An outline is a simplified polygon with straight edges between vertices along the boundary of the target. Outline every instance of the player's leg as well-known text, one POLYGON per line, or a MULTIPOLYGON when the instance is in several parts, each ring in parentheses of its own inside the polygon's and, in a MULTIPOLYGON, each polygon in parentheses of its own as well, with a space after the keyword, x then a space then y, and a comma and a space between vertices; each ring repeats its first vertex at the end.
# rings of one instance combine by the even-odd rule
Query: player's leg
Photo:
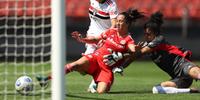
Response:
POLYGON ((112 86, 108 83, 104 82, 98 82, 97 92, 100 94, 108 92, 110 90, 110 86, 112 86))
MULTIPOLYGON (((86 72, 87 72, 87 71, 89 67, 89 63, 88 59, 84 56, 82 57, 76 61, 73 62, 65 65, 65 74, 67 74, 73 71, 77 71, 81 73, 82 74, 86 72)), ((47 87, 48 85, 48 81, 52 79, 51 76, 51 74, 49 74, 49 75, 45 77, 41 76, 40 75, 36 76, 37 81, 38 80, 41 87, 47 87)))
POLYGON ((154 86, 152 90, 153 93, 155 94, 159 93, 157 94, 170 94, 183 93, 191 93, 191 89, 189 88, 183 88, 169 87, 165 87, 158 85, 156 86, 154 86))
POLYGON ((191 86, 193 80, 191 79, 193 78, 187 77, 182 77, 180 78, 176 78, 172 80, 163 82, 159 85, 154 86, 152 90, 153 93, 164 93, 168 94, 179 93, 195 93, 199 91, 196 89, 192 89, 188 88, 191 86))
POLYGON ((71 63, 67 64, 66 63, 65 70, 65 74, 67 74, 73 71, 77 71, 82 74, 83 74, 88 71, 89 65, 89 59, 88 61, 87 57, 84 56, 79 59, 71 63))
MULTIPOLYGON (((85 51, 84 55, 93 53, 96 49, 96 45, 90 44, 86 44, 85 47, 86 47, 86 51, 85 51)), ((97 85, 94 81, 93 79, 90 83, 90 84, 87 90, 88 92, 95 93, 96 91, 96 89, 97 85)))
POLYGON ((109 91, 114 80, 114 76, 111 70, 105 69, 104 69, 100 71, 96 78, 94 78, 98 83, 97 88, 97 92, 100 93, 105 93, 109 91))
POLYGON ((191 67, 189 71, 188 72, 188 73, 191 77, 195 79, 200 80, 200 68, 197 66, 193 66, 195 67, 191 67))
POLYGON ((197 65, 188 60, 184 59, 183 59, 181 64, 180 65, 183 69, 183 74, 188 76, 188 75, 194 79, 200 80, 200 67, 197 65))

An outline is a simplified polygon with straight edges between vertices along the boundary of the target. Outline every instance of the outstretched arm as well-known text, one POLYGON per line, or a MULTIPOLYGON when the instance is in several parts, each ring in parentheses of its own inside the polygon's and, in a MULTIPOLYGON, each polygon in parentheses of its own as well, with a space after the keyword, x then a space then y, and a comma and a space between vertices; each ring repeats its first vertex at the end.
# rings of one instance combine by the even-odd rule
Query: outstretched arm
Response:
POLYGON ((128 53, 115 52, 111 52, 111 54, 109 55, 104 56, 104 63, 109 66, 111 66, 116 63, 116 61, 123 59, 125 59, 124 63, 120 66, 123 66, 124 68, 126 67, 133 61, 141 56, 150 52, 152 52, 153 49, 147 46, 144 46, 144 43, 140 43, 136 45, 132 44, 128 45, 129 51, 128 53))
POLYGON ((92 36, 86 37, 82 37, 82 35, 77 31, 75 31, 71 33, 71 36, 74 38, 78 41, 84 43, 92 43, 90 44, 94 43, 97 43, 102 39, 101 36, 97 37, 92 36))

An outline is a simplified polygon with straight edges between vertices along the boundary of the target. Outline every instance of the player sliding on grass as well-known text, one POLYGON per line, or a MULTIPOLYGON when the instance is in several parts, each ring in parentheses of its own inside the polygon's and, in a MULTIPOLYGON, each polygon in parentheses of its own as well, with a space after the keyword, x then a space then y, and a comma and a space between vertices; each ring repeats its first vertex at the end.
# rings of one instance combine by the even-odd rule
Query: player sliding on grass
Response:
MULTIPOLYGON (((148 54, 156 65, 161 69, 167 73, 171 78, 169 81, 165 81, 160 83, 160 84, 153 87, 152 92, 155 93, 185 93, 200 92, 196 89, 190 89, 189 87, 192 85, 193 79, 200 80, 200 68, 196 65, 190 61, 191 52, 180 48, 167 42, 160 32, 161 28, 161 26, 163 23, 163 17, 162 13, 158 12, 154 14, 153 14, 149 20, 145 23, 144 28, 145 34, 144 36, 147 43, 143 47, 139 52, 136 53, 138 54, 131 57, 135 59, 135 56, 140 56, 146 54, 148 54)), ((117 58, 122 58, 120 55, 120 57, 116 54, 118 54, 122 55, 118 52, 118 53, 113 53, 112 55, 106 56, 108 57, 104 60, 106 64, 110 64, 110 62, 114 62, 113 58, 120 60, 117 58)))
MULTIPOLYGON (((116 18, 119 13, 118 10, 117 5, 115 1, 116 0, 90 0, 89 15, 90 20, 90 24, 89 28, 87 32, 87 37, 96 36, 94 37, 99 36, 106 30, 110 28, 114 28, 116 23, 116 18)), ((97 44, 93 43, 94 44, 90 44, 86 43, 85 48, 86 46, 86 52, 85 50, 84 54, 90 54, 94 52, 97 48, 97 44)), ((93 88, 97 86, 96 85, 93 80, 90 84, 88 88, 88 92, 93 92, 97 91, 93 88)))
MULTIPOLYGON (((123 52, 121 53, 130 52, 135 52, 135 46, 134 41, 131 37, 128 32, 128 28, 131 26, 132 22, 134 22, 138 19, 144 17, 141 13, 134 9, 130 9, 126 12, 121 12, 117 17, 116 28, 112 28, 107 30, 97 37, 87 37, 83 38, 79 32, 73 32, 71 36, 80 42, 92 44, 93 43, 97 43, 101 40, 104 40, 104 44, 93 53, 92 54, 84 55, 79 59, 73 62, 66 65, 65 68, 65 73, 67 74, 73 71, 77 71, 83 74, 88 74, 92 76, 94 80, 97 85, 96 91, 99 93, 104 93, 109 91, 114 79, 113 75, 112 70, 115 66, 120 65, 123 61, 124 59, 119 60, 114 64, 110 66, 105 65, 103 61, 103 56, 110 54, 112 53, 107 50, 112 50, 116 52, 123 52)), ((41 85, 41 86, 45 86, 47 83, 51 78, 51 76, 50 76, 42 78, 43 77, 37 77, 41 85)))

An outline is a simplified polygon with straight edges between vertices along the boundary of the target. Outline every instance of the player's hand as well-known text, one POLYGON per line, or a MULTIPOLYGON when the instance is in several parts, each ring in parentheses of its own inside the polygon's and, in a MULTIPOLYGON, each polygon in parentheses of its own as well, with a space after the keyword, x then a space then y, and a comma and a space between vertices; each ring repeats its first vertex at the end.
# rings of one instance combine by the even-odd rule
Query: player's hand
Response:
POLYGON ((147 42, 139 41, 141 42, 138 42, 137 46, 136 44, 136 50, 140 50, 141 49, 147 45, 147 42))
POLYGON ((123 75, 123 67, 121 66, 119 67, 117 67, 113 68, 112 72, 115 73, 117 73, 121 75, 122 77, 123 75))
POLYGON ((71 36, 77 40, 77 41, 82 42, 83 42, 82 39, 82 35, 77 31, 75 31, 71 33, 71 36))
POLYGON ((112 66, 113 65, 118 61, 122 59, 123 59, 123 54, 120 52, 113 52, 113 50, 109 48, 107 50, 112 54, 105 55, 103 56, 104 60, 102 61, 106 64, 104 65, 112 66))

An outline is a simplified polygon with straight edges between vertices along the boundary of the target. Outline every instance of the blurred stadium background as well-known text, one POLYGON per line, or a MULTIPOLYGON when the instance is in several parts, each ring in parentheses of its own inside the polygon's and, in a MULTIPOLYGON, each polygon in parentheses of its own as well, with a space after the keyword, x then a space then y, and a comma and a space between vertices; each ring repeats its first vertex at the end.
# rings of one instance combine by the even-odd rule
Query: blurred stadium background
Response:
MULTIPOLYGON (((171 43, 193 50, 193 58, 200 61, 200 51, 199 53, 200 48, 199 44, 200 40, 200 0, 141 0, 116 0, 118 5, 119 11, 123 11, 131 7, 136 8, 143 12, 144 12, 148 15, 158 10, 163 11, 165 18, 165 23, 163 27, 163 33, 171 43)), ((46 5, 51 5, 50 0, 0 0, 0 17, 1 15, 0 23, 0 27, 6 24, 8 25, 7 30, 6 30, 8 34, 14 34, 15 32, 20 33, 25 30, 27 33, 25 34, 32 34, 33 31, 37 33, 37 34, 42 32, 47 33, 51 32, 50 27, 45 27, 44 29, 36 28, 33 29, 29 28, 24 29, 18 28, 15 29, 9 26, 9 22, 11 24, 16 23, 22 25, 24 22, 27 25, 35 23, 35 24, 39 24, 43 21, 47 25, 51 23, 50 21, 50 17, 46 17, 46 19, 42 19, 38 18, 36 19, 32 19, 31 16, 50 15, 50 7, 44 8, 39 6, 46 5), (23 16, 25 12, 30 18, 26 19, 18 19, 16 22, 11 18, 7 20, 4 19, 5 16, 9 17, 15 15, 19 16, 23 16), (34 6, 39 8, 33 10, 34 6), (29 8, 24 10, 23 7, 29 8), (18 9, 11 9, 16 7, 18 9), (7 8, 6 10, 3 8, 7 8)), ((77 42, 70 37, 70 33, 73 31, 81 31, 82 33, 86 33, 89 25, 88 10, 89 4, 89 0, 66 0, 66 7, 67 31, 67 55, 68 55, 67 59, 69 60, 73 58, 78 58, 83 51, 84 53, 84 45, 77 42)), ((134 38, 136 42, 142 39, 143 33, 143 23, 141 20, 138 24, 137 22, 131 32, 134 32, 134 38)), ((4 47, 0 46, 0 54, 4 54, 6 52, 4 47)), ((6 41, 4 36, 0 38, 0 45, 6 41)), ((50 50, 50 44, 44 48, 44 53, 50 50)), ((4 34, 5 30, 4 28, 0 28, 0 34, 4 34)), ((0 61, 4 61, 5 57, 4 55, 0 55, 0 61)), ((32 52, 30 48, 26 47, 26 52, 32 52)), ((48 55, 41 59, 49 60, 49 55, 48 55)), ((44 40, 49 43, 49 36, 44 40)), ((33 59, 39 60, 42 58, 40 57, 36 57, 33 59)), ((12 48, 8 48, 11 53, 14 49, 12 48)), ((9 43, 13 43, 12 37, 9 43)), ((8 59, 13 60, 13 56, 8 59)), ((38 39, 39 40, 35 42, 39 42, 42 40, 38 39)), ((18 41, 23 41, 23 39, 21 40, 19 39, 18 41)), ((40 50, 38 47, 38 53, 40 50)), ((20 57, 17 59, 20 60, 20 57)), ((32 59, 32 57, 29 58, 32 59)))
MULTIPOLYGON (((118 5, 119 11, 123 11, 131 7, 136 8, 145 13, 148 15, 157 11, 158 10, 162 11, 164 14, 165 22, 163 26, 163 33, 170 42, 177 45, 182 46, 193 51, 193 58, 197 60, 200 60, 200 51, 199 53, 200 48, 198 43, 200 42, 200 0, 180 0, 182 1, 176 0, 116 0, 118 5)), ((88 10, 89 0, 81 0, 81 2, 78 0, 68 0, 67 6, 66 9, 67 18, 68 42, 67 48, 68 52, 68 58, 73 56, 77 56, 78 52, 82 52, 84 51, 83 46, 85 46, 78 43, 75 41, 71 40, 70 35, 69 33, 76 30, 86 33, 87 30, 89 25, 88 14, 88 10), (74 46, 76 45, 77 47, 74 46)), ((145 24, 141 21, 137 23, 136 23, 132 30, 130 31, 134 33, 134 38, 136 42, 142 39, 143 33, 143 24, 145 24)))

